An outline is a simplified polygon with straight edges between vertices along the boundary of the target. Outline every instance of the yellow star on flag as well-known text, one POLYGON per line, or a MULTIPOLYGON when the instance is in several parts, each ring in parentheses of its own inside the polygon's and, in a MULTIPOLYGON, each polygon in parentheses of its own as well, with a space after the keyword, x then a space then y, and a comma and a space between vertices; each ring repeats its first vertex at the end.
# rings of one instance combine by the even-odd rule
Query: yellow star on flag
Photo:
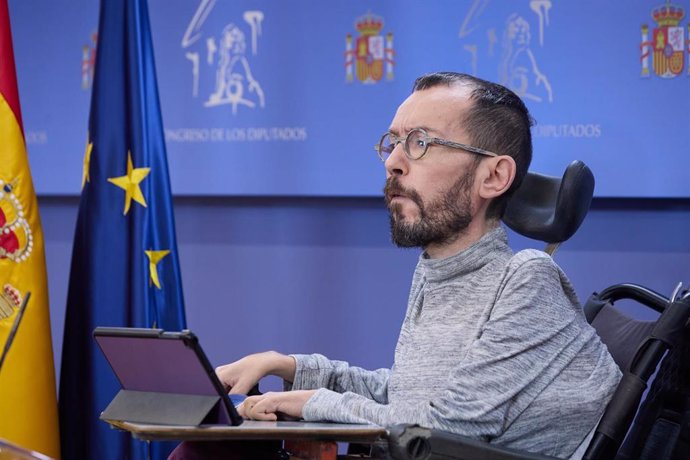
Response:
POLYGON ((157 271, 157 264, 166 256, 170 253, 170 250, 161 250, 157 251, 153 250, 144 251, 149 260, 150 283, 153 283, 159 290, 161 287, 157 271))
POLYGON ((83 163, 83 169, 82 184, 81 188, 83 189, 86 182, 90 182, 89 170, 90 164, 90 160, 93 147, 93 142, 88 142, 84 156, 83 163))
POLYGON ((131 154, 128 150, 127 173, 125 176, 110 178, 107 181, 125 190, 125 200, 124 215, 126 215, 130 209, 131 201, 133 200, 145 207, 147 207, 145 199, 139 185, 150 172, 150 168, 133 168, 131 154))

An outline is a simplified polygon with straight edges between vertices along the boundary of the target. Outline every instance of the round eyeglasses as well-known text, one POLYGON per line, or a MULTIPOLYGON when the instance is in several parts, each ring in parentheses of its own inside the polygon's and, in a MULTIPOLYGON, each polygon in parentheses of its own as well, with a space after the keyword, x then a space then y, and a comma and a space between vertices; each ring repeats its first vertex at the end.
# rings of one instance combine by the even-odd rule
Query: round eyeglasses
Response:
POLYGON ((392 153, 398 143, 402 143, 404 152, 409 159, 414 160, 422 158, 426 153, 430 145, 434 144, 446 146, 452 148, 464 150, 468 152, 480 155, 494 157, 499 155, 496 153, 468 145, 430 136, 423 128, 416 128, 409 131, 405 137, 399 137, 389 132, 384 134, 378 144, 374 147, 382 161, 385 162, 392 153))

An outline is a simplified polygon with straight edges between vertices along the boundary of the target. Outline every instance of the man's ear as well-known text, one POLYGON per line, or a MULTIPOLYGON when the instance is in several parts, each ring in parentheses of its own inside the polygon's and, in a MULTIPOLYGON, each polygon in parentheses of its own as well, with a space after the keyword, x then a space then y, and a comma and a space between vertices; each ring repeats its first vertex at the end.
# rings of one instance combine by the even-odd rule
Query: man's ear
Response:
POLYGON ((487 169, 480 185, 479 193, 482 198, 491 199, 499 196, 505 193, 509 189, 515 178, 516 172, 516 164, 512 157, 505 155, 489 158, 484 161, 487 169))

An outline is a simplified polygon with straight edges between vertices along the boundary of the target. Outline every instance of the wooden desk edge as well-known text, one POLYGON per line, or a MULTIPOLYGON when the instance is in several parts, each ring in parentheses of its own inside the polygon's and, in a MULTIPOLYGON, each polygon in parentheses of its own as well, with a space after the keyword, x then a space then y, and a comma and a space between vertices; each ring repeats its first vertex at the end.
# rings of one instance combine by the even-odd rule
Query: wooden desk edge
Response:
POLYGON ((210 425, 202 426, 176 426, 143 424, 130 422, 109 420, 108 422, 112 427, 129 432, 136 438, 148 441, 154 441, 185 440, 189 441, 234 440, 324 440, 341 442, 350 442, 373 443, 384 439, 388 436, 386 428, 373 425, 353 425, 326 423, 287 422, 253 422, 249 421, 239 426, 210 425))

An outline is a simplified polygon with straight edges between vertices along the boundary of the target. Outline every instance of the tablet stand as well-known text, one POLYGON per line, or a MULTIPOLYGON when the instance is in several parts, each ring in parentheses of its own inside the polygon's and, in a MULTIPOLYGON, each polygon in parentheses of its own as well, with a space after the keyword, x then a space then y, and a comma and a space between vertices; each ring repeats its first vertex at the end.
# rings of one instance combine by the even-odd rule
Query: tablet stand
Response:
POLYGON ((102 413, 100 419, 105 420, 112 420, 153 424, 194 426, 204 424, 229 424, 229 418, 222 408, 220 396, 163 393, 126 390, 121 390, 102 413))

